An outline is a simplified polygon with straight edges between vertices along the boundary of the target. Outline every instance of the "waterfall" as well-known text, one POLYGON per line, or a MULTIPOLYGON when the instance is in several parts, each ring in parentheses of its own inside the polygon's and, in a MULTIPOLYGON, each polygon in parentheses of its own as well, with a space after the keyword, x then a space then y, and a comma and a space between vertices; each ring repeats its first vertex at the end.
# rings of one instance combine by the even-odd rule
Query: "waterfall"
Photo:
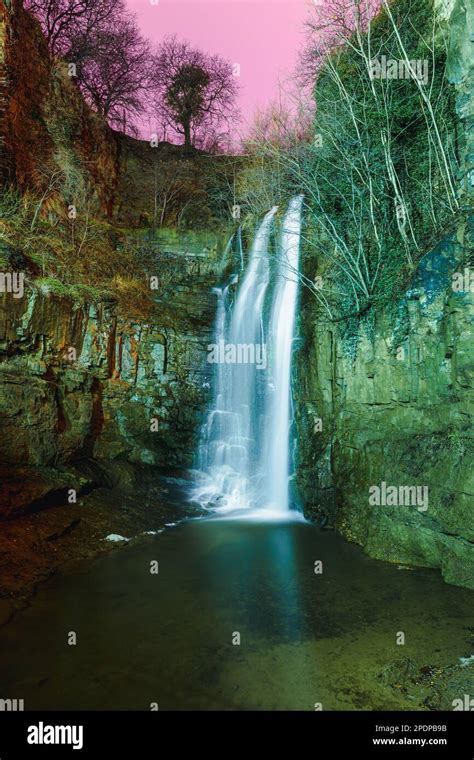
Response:
MULTIPOLYGON (((276 206, 266 214, 255 235, 234 303, 232 286, 239 280, 235 274, 225 286, 213 289, 218 299, 213 344, 208 346, 208 361, 214 364, 214 396, 209 414, 201 432, 196 480, 191 498, 206 507, 221 512, 246 510, 246 514, 285 516, 290 512, 288 488, 290 472, 289 446, 290 442, 291 406, 290 390, 292 345, 298 288, 298 267, 302 196, 291 200, 282 222, 282 229, 277 247, 276 270, 272 272, 269 252, 276 206)), ((239 239, 240 257, 244 260, 239 239)))
POLYGON ((237 240, 239 256, 240 265, 240 269, 243 270, 244 268, 243 245, 242 242, 242 230, 241 226, 239 226, 237 234, 237 240))
POLYGON ((267 444, 268 459, 265 470, 266 480, 265 489, 269 508, 278 512, 287 512, 289 508, 289 496, 288 481, 290 473, 289 451, 291 416, 291 366, 292 346, 298 291, 298 277, 302 196, 297 196, 291 200, 283 221, 279 254, 278 269, 271 313, 269 334, 272 342, 272 365, 273 387, 267 396, 269 437, 267 444))

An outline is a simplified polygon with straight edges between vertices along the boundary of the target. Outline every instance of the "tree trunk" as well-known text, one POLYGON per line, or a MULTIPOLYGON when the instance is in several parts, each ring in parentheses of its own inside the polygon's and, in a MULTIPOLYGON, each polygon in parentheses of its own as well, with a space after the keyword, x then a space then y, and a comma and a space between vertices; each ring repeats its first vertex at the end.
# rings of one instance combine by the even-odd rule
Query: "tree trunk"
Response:
POLYGON ((183 123, 184 136, 185 140, 184 144, 185 150, 186 152, 191 150, 193 146, 192 147, 191 134, 191 126, 190 121, 188 121, 183 123))

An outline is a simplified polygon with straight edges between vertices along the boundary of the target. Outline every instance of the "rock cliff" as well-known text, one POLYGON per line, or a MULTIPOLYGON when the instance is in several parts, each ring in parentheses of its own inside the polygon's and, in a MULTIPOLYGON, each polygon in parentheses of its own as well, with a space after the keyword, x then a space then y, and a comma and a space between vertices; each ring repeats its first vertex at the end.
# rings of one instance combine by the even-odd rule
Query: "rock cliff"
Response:
POLYGON ((301 325, 303 345, 297 357, 296 402, 299 455, 298 483, 307 514, 333 526, 347 538, 362 545, 370 556, 396 563, 440 568, 447 582, 474 588, 474 498, 472 425, 474 366, 472 353, 474 276, 473 259, 473 108, 472 7, 463 0, 458 0, 440 9, 450 27, 448 78, 456 88, 461 164, 458 179, 460 212, 454 229, 421 260, 408 289, 389 312, 378 311, 369 319, 359 318, 349 338, 340 325, 322 320, 311 294, 303 294, 301 325), (405 505, 395 498, 372 504, 369 497, 380 484, 397 487, 427 487, 427 504, 405 505))

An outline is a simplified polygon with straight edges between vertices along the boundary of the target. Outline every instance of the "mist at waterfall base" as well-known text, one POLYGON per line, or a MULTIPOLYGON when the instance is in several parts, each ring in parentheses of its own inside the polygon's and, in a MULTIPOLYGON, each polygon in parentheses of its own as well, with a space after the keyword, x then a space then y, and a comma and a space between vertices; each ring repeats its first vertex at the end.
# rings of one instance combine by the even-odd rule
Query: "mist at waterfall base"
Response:
POLYGON ((293 412, 291 394, 292 355, 298 294, 298 273, 302 206, 303 196, 296 196, 290 201, 281 223, 281 231, 275 236, 276 205, 267 213, 257 229, 244 270, 240 234, 238 238, 242 272, 239 278, 235 272, 225 285, 214 288, 217 298, 214 346, 222 350, 215 364, 213 402, 201 432, 195 485, 190 498, 219 517, 289 520, 304 520, 301 512, 295 507, 291 492, 293 465, 290 455, 293 412), (229 347, 236 352, 236 357, 227 362, 223 353, 229 347), (248 362, 252 346, 258 359, 248 362), (243 348, 243 360, 239 361, 238 347, 243 348), (272 243, 276 236, 275 255, 272 254, 272 243))

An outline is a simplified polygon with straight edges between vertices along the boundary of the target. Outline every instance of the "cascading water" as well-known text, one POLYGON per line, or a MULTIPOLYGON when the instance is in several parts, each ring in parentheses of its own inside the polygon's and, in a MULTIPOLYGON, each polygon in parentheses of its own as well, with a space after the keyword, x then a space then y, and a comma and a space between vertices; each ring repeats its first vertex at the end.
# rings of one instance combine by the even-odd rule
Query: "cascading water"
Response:
POLYGON ((246 510, 246 514, 285 516, 289 514, 288 484, 290 472, 289 442, 291 401, 290 397, 291 355, 298 286, 298 268, 302 197, 298 196, 291 201, 282 223, 282 231, 277 251, 277 268, 272 289, 269 251, 273 222, 277 207, 272 208, 265 216, 255 236, 244 275, 234 305, 230 296, 230 288, 237 280, 236 275, 224 288, 216 288, 217 304, 215 343, 210 346, 208 360, 216 362, 214 403, 201 433, 197 482, 191 498, 206 507, 222 511, 246 510), (269 363, 266 339, 270 342, 271 354, 269 363), (270 304, 266 298, 267 291, 271 297, 270 304))
POLYGON ((215 334, 215 345, 222 355, 217 357, 215 382, 216 386, 214 408, 210 412, 202 435, 199 455, 200 481, 193 496, 196 500, 205 505, 233 509, 252 505, 254 501, 250 486, 256 472, 260 433, 258 422, 263 406, 259 388, 262 384, 258 378, 259 370, 255 362, 226 361, 226 351, 243 347, 260 347, 260 358, 263 358, 262 314, 264 299, 270 278, 268 250, 273 217, 277 210, 275 206, 265 217, 255 237, 246 271, 239 289, 234 309, 228 310, 228 295, 229 285, 217 291, 218 301, 215 334))
POLYGON ((289 450, 291 418, 291 365, 293 334, 298 292, 298 278, 301 214, 303 196, 297 196, 291 200, 283 222, 276 283, 270 320, 269 336, 272 343, 271 360, 273 387, 267 396, 268 437, 265 492, 269 508, 277 512, 287 512, 289 508, 289 497, 288 480, 290 476, 289 450))
POLYGON ((244 268, 244 257, 243 252, 242 233, 242 229, 240 226, 238 229, 237 235, 237 239, 238 251, 239 255, 240 269, 243 270, 244 268))

